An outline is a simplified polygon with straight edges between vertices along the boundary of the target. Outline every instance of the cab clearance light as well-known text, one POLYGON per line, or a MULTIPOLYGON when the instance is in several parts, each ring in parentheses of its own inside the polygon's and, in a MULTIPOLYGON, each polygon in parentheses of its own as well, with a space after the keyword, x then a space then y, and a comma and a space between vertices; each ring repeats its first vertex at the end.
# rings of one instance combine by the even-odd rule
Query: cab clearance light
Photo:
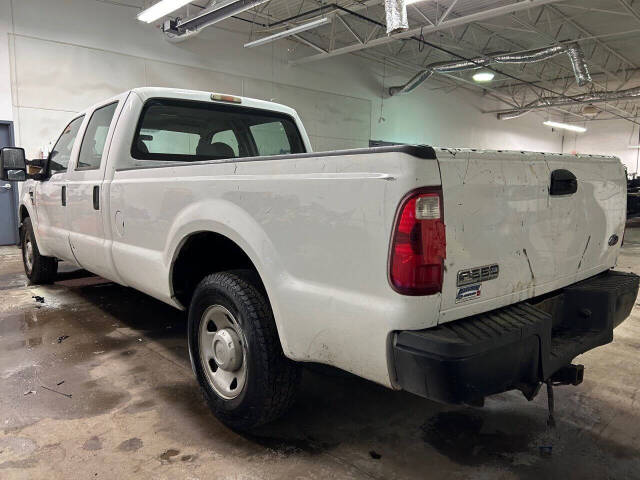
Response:
POLYGON ((239 97, 228 95, 217 94, 213 93, 212 95, 211 93, 211 100, 218 101, 233 103, 240 104, 242 103, 242 99, 239 97))

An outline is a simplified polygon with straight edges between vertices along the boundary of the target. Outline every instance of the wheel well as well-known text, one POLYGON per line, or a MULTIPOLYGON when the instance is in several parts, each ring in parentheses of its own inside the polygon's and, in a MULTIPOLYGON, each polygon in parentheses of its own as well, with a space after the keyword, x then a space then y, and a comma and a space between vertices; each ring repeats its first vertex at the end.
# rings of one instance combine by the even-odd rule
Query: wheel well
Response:
POLYGON ((20 222, 21 224, 28 216, 29 218, 29 214, 27 208, 23 205, 21 205, 19 210, 20 222))
MULTIPOLYGON (((184 307, 188 307, 195 289, 202 279, 209 274, 221 271, 239 269, 248 269, 258 273, 253 263, 244 251, 234 242, 223 235, 212 232, 201 232, 190 235, 184 242, 174 262, 171 275, 172 291, 174 296, 184 307)), ((259 288, 264 290, 262 283, 259 288)))

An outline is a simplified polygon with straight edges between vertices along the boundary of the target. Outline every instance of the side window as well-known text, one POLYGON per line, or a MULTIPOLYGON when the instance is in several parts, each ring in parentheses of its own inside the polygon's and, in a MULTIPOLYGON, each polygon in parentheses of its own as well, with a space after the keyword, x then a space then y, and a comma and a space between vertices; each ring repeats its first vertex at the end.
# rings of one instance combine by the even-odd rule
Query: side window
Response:
POLYGON ((237 138, 232 130, 228 130, 224 131, 218 132, 214 134, 211 140, 211 144, 218 143, 223 143, 230 147, 233 150, 235 158, 239 156, 239 146, 237 138))
POLYGON ((106 138, 118 103, 116 102, 96 110, 93 114, 86 129, 83 140, 81 145, 76 168, 78 170, 99 169, 106 141, 106 138))
POLYGON ((291 153, 291 146, 283 124, 280 120, 272 122, 257 124, 250 127, 251 133, 253 137, 260 156, 278 155, 291 153))
POLYGON ((52 173, 58 173, 67 170, 71 155, 71 152, 80 127, 84 119, 84 115, 73 120, 64 130, 51 152, 49 158, 49 168, 52 173))

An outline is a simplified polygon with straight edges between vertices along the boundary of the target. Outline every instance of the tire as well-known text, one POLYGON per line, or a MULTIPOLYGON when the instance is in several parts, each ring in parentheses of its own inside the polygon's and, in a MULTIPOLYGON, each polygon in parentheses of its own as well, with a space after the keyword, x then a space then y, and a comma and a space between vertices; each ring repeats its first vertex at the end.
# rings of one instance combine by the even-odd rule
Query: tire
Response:
POLYGON ((52 257, 42 256, 39 251, 33 230, 31 221, 28 216, 23 222, 21 232, 22 256, 25 273, 31 284, 49 284, 54 282, 56 278, 58 266, 58 262, 56 258, 52 257))
POLYGON ((206 401, 216 417, 232 429, 246 431, 279 418, 293 405, 301 378, 301 367, 285 357, 278 336, 271 308, 257 276, 251 271, 237 270, 211 274, 203 279, 195 290, 189 310, 188 325, 188 338, 191 363, 206 401))

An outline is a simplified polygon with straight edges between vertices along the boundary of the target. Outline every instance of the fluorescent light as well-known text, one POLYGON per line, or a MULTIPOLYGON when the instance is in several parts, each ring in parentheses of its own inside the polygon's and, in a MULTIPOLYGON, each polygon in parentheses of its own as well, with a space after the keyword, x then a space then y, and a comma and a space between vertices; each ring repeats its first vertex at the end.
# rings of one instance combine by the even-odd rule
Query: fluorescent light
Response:
POLYGON ((640 145, 629 145, 629 147, 627 148, 632 149, 640 149, 640 145))
POLYGON ((138 20, 148 23, 153 22, 190 3, 192 0, 161 0, 144 11, 137 15, 138 20))
POLYGON ((289 29, 280 32, 266 37, 261 38, 245 44, 244 45, 245 48, 249 48, 261 45, 272 42, 278 39, 297 34, 298 33, 312 29, 325 24, 329 23, 329 19, 326 17, 320 19, 289 29))
POLYGON ((474 74, 472 78, 475 82, 482 83, 489 82, 493 80, 495 76, 496 75, 492 72, 488 71, 484 71, 474 74))
POLYGON ((544 124, 545 125, 555 128, 568 130, 571 131, 582 133, 586 132, 587 130, 586 128, 575 125, 567 124, 558 122, 550 121, 545 121, 544 124))

